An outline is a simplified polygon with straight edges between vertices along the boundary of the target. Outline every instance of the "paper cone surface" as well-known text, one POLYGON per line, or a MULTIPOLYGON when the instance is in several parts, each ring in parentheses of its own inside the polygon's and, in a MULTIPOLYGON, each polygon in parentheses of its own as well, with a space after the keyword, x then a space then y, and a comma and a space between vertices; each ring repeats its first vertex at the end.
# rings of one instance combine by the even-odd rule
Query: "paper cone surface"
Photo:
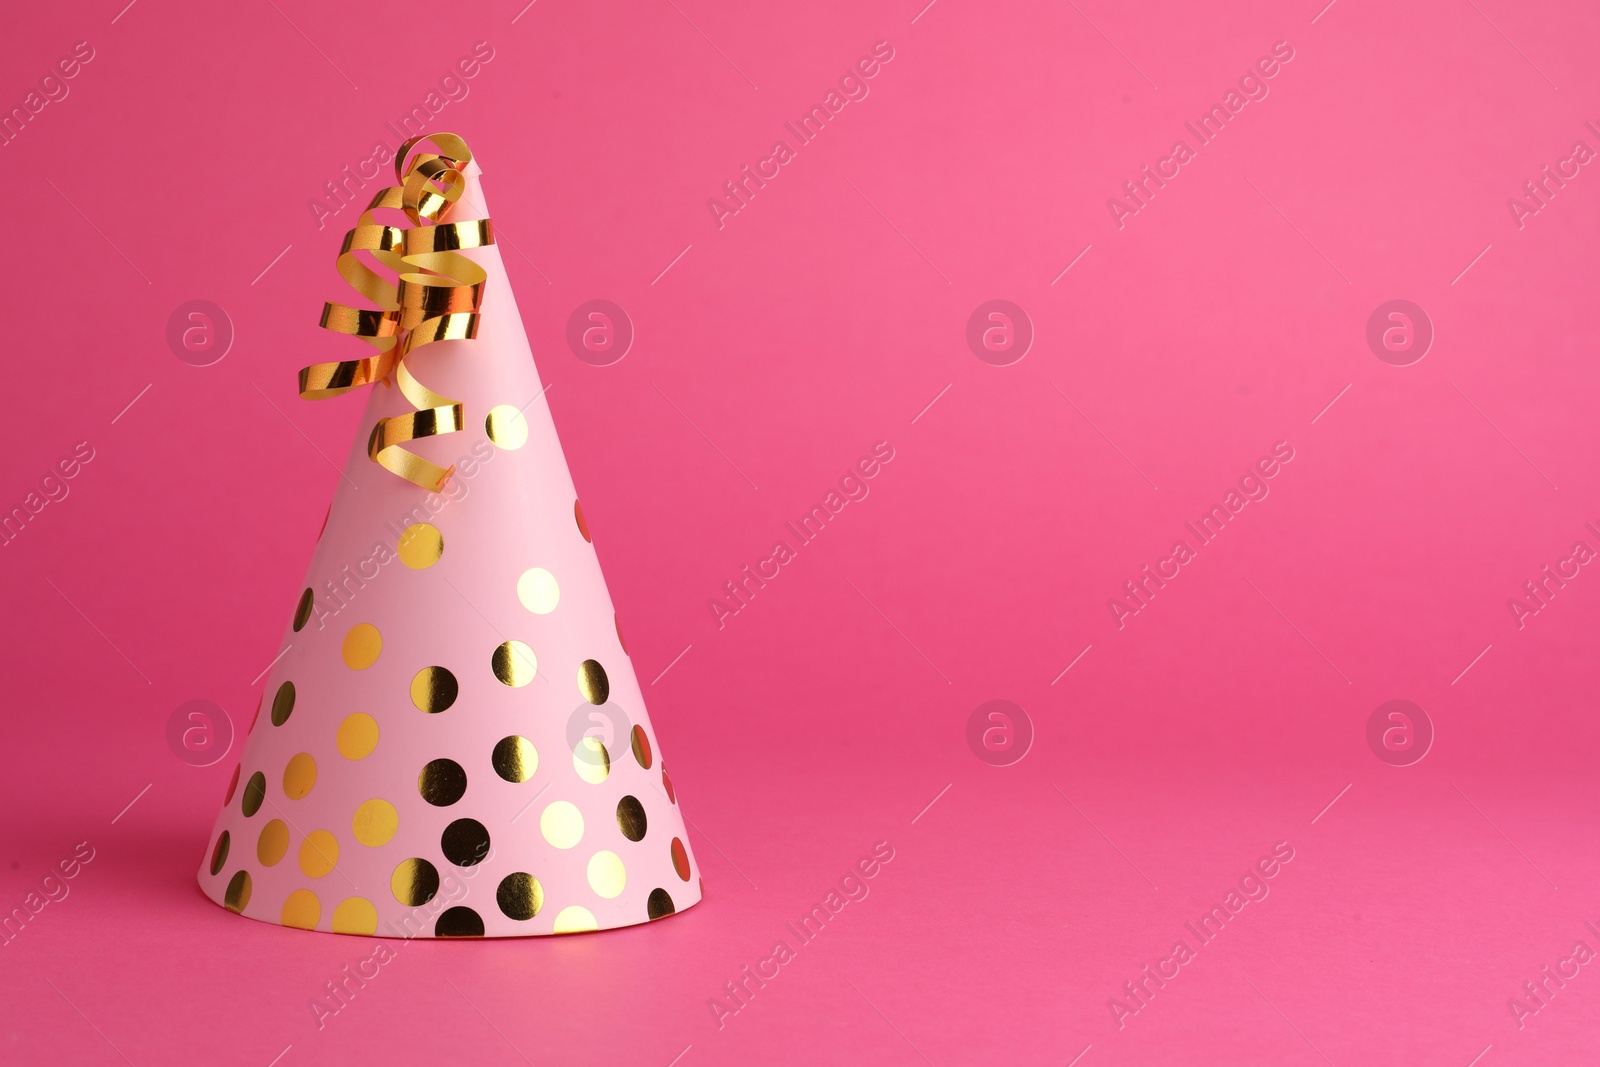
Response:
MULTIPOLYGON (((526 936, 626 926, 670 914, 701 899, 699 872, 558 439, 499 251, 492 245, 469 253, 488 272, 477 339, 426 344, 406 362, 430 387, 465 404, 465 430, 418 442, 416 452, 457 470, 440 494, 420 489, 367 458, 367 434, 380 418, 411 410, 396 387, 371 386, 358 436, 350 450, 299 601, 198 875, 209 898, 252 919, 308 929, 383 936, 526 936)), ((477 178, 444 221, 487 217, 477 178)))

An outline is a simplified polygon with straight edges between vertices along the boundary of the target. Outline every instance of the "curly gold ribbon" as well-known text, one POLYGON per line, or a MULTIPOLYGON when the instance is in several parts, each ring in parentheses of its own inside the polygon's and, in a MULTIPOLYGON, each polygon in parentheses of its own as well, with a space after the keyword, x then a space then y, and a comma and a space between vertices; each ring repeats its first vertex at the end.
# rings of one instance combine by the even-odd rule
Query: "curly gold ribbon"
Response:
POLYGON ((466 190, 463 171, 473 157, 465 142, 455 134, 441 133, 407 139, 394 158, 398 184, 379 191, 344 238, 336 270, 359 294, 377 306, 376 310, 327 301, 319 324, 326 329, 356 337, 376 350, 376 354, 361 359, 315 364, 299 371, 299 395, 312 400, 337 396, 358 387, 379 382, 396 385, 415 411, 378 420, 368 441, 368 458, 416 485, 438 492, 455 469, 438 466, 403 447, 411 441, 458 431, 464 426, 463 404, 432 391, 411 373, 405 358, 423 345, 442 340, 470 339, 476 336, 486 271, 460 251, 494 244, 490 219, 437 223, 466 190), (377 223, 374 213, 381 209, 401 210, 412 221, 408 228, 377 223), (397 284, 371 268, 358 252, 397 274, 397 284), (436 148, 409 158, 414 147, 426 140, 436 148))

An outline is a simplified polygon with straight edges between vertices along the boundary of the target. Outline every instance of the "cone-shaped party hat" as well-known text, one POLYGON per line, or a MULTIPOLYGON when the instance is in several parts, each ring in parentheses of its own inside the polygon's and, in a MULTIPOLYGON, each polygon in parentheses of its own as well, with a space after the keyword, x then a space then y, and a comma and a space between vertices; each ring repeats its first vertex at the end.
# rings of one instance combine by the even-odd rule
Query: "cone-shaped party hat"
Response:
POLYGON ((370 388, 360 433, 347 458, 279 658, 273 666, 198 875, 206 896, 245 917, 305 929, 394 937, 542 935, 626 926, 662 917, 700 901, 700 875, 567 467, 466 147, 450 135, 435 135, 436 151, 407 162, 415 141, 395 161, 402 185, 378 193, 373 207, 405 210, 412 227, 383 226, 370 209, 347 238, 339 269, 380 311, 329 305, 323 325, 362 338, 379 355, 302 371, 301 394, 317 399, 361 386, 370 388), (354 249, 401 273, 399 286, 355 262, 354 249))

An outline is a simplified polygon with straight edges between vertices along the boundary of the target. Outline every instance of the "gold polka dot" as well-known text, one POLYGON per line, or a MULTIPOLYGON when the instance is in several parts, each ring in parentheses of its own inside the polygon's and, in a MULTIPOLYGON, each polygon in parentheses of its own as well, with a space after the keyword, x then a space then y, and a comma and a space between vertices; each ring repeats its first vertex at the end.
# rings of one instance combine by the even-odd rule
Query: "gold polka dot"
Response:
POLYGON ((673 913, 676 908, 670 896, 663 888, 655 888, 649 895, 647 901, 647 915, 652 921, 673 913))
POLYGON ((408 567, 414 569, 424 569, 432 566, 441 558, 444 545, 441 532, 432 524, 419 523, 408 526, 402 533, 397 544, 399 558, 408 567))
POLYGON ((241 804, 242 813, 248 818, 257 813, 265 799, 266 780, 263 772, 257 771, 252 774, 242 791, 241 804))
POLYGON ((334 932, 344 934, 369 935, 376 933, 378 921, 377 911, 371 902, 361 897, 352 897, 341 901, 335 908, 332 919, 332 928, 334 932))
POLYGON ((428 860, 417 858, 403 860, 394 870, 391 877, 391 891, 398 902, 409 907, 419 906, 428 902, 436 895, 439 887, 439 878, 437 870, 428 860))
POLYGON ((554 933, 570 933, 592 931, 599 929, 594 916, 587 908, 574 905, 563 909, 556 917, 554 925, 554 933))
POLYGON ((441 851, 447 860, 459 867, 473 867, 488 858, 491 850, 491 840, 487 828, 479 821, 468 817, 452 821, 441 834, 441 851))
POLYGON ((584 821, 581 813, 575 805, 566 801, 555 801, 545 808, 540 819, 540 831, 548 843, 557 848, 570 849, 580 842, 584 832, 584 821))
POLYGON ((224 906, 237 913, 241 913, 247 906, 251 897, 252 883, 250 876, 245 870, 239 870, 232 877, 226 889, 224 899, 224 906))
POLYGON ((534 745, 525 737, 513 735, 504 738, 496 744, 492 754, 492 761, 495 771, 505 780, 515 783, 521 783, 531 778, 537 770, 538 756, 534 745))
POLYGON ((528 436, 528 425, 525 418, 519 409, 511 405, 498 405, 490 410, 486 418, 486 432, 489 439, 501 449, 512 450, 520 448, 526 443, 528 436))
POLYGON ((492 655, 492 668, 495 675, 501 682, 510 687, 525 686, 534 679, 536 672, 536 659, 532 650, 522 641, 510 640, 498 645, 492 655))
POLYGON ((298 632, 303 629, 310 617, 313 605, 313 590, 307 587, 303 592, 298 602, 293 621, 293 631, 298 632))
POLYGON ((218 875, 226 862, 230 847, 230 833, 225 829, 220 835, 215 845, 210 862, 210 872, 212 876, 218 875))
POLYGON ((441 757, 431 761, 423 767, 418 776, 418 790, 423 799, 433 806, 450 806, 460 800, 467 787, 467 777, 463 768, 455 761, 441 757))
POLYGON ((381 636, 377 628, 369 623, 358 623, 350 629, 343 640, 342 649, 342 657, 347 666, 355 670, 363 670, 373 665, 380 656, 382 644, 381 636))
POLYGON ((604 898, 612 899, 622 894, 626 880, 626 872, 622 861, 618 855, 612 851, 605 850, 594 853, 587 866, 587 876, 590 887, 595 893, 604 898))
POLYGON ((363 713, 352 713, 341 722, 336 735, 336 745, 341 755, 348 759, 359 760, 369 755, 375 748, 379 738, 379 730, 376 720, 370 715, 363 713))
POLYGON ((308 930, 314 930, 320 918, 320 902, 314 893, 305 889, 299 889, 289 894, 282 908, 280 919, 282 925, 308 930))
POLYGON ((642 727, 638 725, 634 725, 631 732, 631 745, 633 754, 640 767, 647 770, 653 765, 653 755, 650 743, 642 727))
POLYGON ((289 839, 288 828, 282 820, 274 819, 264 825, 258 837, 257 848, 257 856, 260 863, 264 866, 270 867, 276 865, 286 853, 289 839))
POLYGON ((283 790, 286 797, 292 800, 302 799, 313 789, 317 776, 317 767, 314 759, 309 753, 301 752, 290 758, 283 774, 283 790))
POLYGON ((583 511, 581 507, 581 502, 575 500, 574 505, 574 514, 577 526, 580 533, 586 542, 592 542, 592 538, 588 529, 583 511))
POLYGON ((424 668, 415 675, 410 687, 410 693, 413 704, 419 709, 430 714, 446 711, 455 701, 459 692, 457 682, 453 674, 443 667, 432 666, 424 668))
POLYGON ((524 921, 535 916, 543 907, 544 896, 542 887, 538 879, 526 873, 518 872, 506 876, 497 887, 497 903, 504 914, 515 920, 524 921))
POLYGON ((481 916, 471 908, 463 906, 447 908, 436 920, 434 931, 435 936, 441 938, 484 937, 485 929, 481 916))
POLYGON ((386 800, 374 798, 365 802, 358 807, 352 819, 352 829, 355 837, 360 843, 369 847, 381 846, 393 838, 398 828, 398 815, 395 807, 386 800))
POLYGON ((609 682, 603 666, 597 660, 587 659, 580 664, 577 677, 579 689, 585 700, 596 705, 602 705, 607 702, 609 695, 609 682))
POLYGON ((517 593, 519 600, 528 611, 541 615, 550 613, 557 607, 560 595, 559 585, 550 571, 540 567, 527 569, 520 577, 517 584, 517 593))
POLYGON ((331 832, 324 830, 315 830, 308 834, 299 851, 299 864, 301 871, 309 877, 316 878, 324 877, 333 870, 338 860, 339 848, 337 840, 331 832))
POLYGON ((580 740, 573 753, 573 766, 580 778, 591 784, 599 784, 605 781, 610 771, 610 756, 604 745, 598 738, 587 736, 580 740))
POLYGON ((673 866, 680 879, 687 882, 690 877, 690 868, 686 848, 680 838, 673 837, 670 848, 673 866))
POLYGON ((285 681, 280 686, 275 696, 270 714, 271 723, 275 726, 281 726, 289 719, 294 707, 296 696, 295 685, 290 681, 285 681))
POLYGON ((616 810, 616 817, 620 831, 630 841, 641 841, 647 833, 648 821, 645 810, 639 800, 631 795, 626 795, 618 803, 616 810))

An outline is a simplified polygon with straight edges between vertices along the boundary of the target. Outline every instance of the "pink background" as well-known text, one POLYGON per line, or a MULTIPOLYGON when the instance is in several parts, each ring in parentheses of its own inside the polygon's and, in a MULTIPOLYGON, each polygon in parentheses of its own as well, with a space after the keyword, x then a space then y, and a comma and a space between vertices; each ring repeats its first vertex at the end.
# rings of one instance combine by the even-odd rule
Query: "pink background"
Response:
POLYGON ((1587 566, 1520 629, 1506 602, 1600 523, 1592 250, 1600 203, 1589 165, 1520 229, 1506 202, 1600 123, 1593 7, 1534 2, 1169 5, 912 3, 802 5, 505 3, 459 11, 424 4, 176 6, 116 0, 14 13, 1 50, 0 104, 10 109, 81 39, 95 56, 0 154, 10 162, 5 511, 82 440, 95 456, 2 552, 7 692, 0 909, 15 908, 81 840, 95 856, 0 954, 6 1062, 328 1064, 387 1060, 562 1063, 1554 1064, 1596 1055, 1600 975, 1587 965, 1520 1028, 1507 1002, 1583 942, 1600 949, 1593 702, 1600 582, 1587 566), (348 349, 315 327, 351 207, 319 230, 306 201, 353 164, 479 40, 494 53, 434 122, 474 145, 539 369, 706 879, 703 904, 650 927, 550 940, 407 944, 320 1030, 307 1002, 376 943, 242 922, 203 899, 192 876, 236 756, 197 770, 167 749, 166 720, 185 700, 215 700, 243 732, 300 581, 363 401, 299 402, 293 372, 348 349), (1120 630, 1106 604, 1278 440, 1295 450, 1270 489, 1120 630), (707 603, 880 440, 896 454, 856 502, 719 631, 707 603), (1105 204, 1280 40, 1295 50, 1269 88, 1120 230, 1105 204), (706 203, 881 40, 895 51, 869 88, 719 231, 706 203), (1269 888, 1120 1028, 1107 1003, 1168 950, 1277 841, 1295 850, 1269 888), (566 347, 567 316, 596 297, 624 307, 638 334, 624 360, 596 368, 566 347), (197 369, 168 350, 167 316, 192 298, 220 304, 237 332, 226 359, 197 369), (1420 704, 1438 735, 1421 763, 1390 767, 1367 747, 1367 717, 1390 698, 1420 704), (996 697, 1024 707, 1037 737, 1020 763, 990 767, 967 748, 967 717, 996 697), (1421 362, 1391 367, 1366 346, 1368 315, 1396 297, 1424 307, 1437 336, 1421 362), (965 344, 968 315, 995 297, 1021 305, 1037 334, 1020 363, 986 365, 965 344), (786 930, 881 840, 895 856, 812 944, 786 930), (720 1027, 708 1002, 782 938, 796 957, 720 1027))

